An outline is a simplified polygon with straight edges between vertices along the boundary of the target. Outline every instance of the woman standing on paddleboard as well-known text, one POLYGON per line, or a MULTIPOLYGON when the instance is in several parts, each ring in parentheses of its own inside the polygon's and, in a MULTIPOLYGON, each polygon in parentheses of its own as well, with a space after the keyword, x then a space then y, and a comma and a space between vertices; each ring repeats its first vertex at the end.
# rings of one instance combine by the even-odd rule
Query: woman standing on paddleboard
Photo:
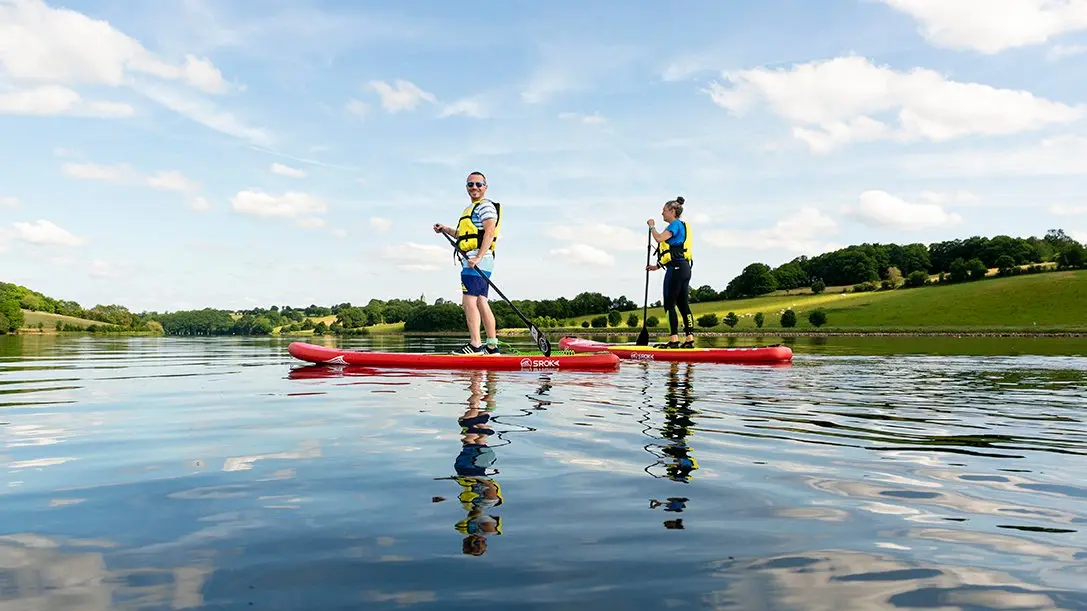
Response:
POLYGON ((658 232, 655 228, 655 222, 652 218, 647 221, 652 236, 657 242, 657 264, 646 266, 650 272, 666 267, 663 289, 663 304, 668 316, 670 328, 670 342, 659 347, 676 348, 692 348, 694 343, 693 331, 694 321, 689 302, 689 289, 692 273, 691 240, 687 223, 680 219, 683 213, 684 197, 680 196, 665 203, 661 213, 662 219, 669 224, 663 232, 658 232), (686 335, 685 342, 680 344, 678 338, 678 321, 676 311, 677 306, 683 318, 684 331, 686 335))

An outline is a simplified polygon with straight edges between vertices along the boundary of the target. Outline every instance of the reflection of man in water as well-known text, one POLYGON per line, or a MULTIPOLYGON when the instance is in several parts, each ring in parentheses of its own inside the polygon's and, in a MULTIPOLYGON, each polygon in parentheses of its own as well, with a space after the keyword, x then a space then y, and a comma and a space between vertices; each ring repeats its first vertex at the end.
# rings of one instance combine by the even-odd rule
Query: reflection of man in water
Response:
MULTIPOLYGON (((656 465, 664 465, 665 477, 675 482, 690 483, 692 471, 698 470, 698 465, 691 452, 686 440, 695 424, 691 417, 698 413, 691 408, 694 399, 690 396, 692 372, 692 364, 686 364, 683 379, 678 376, 679 363, 672 363, 669 373, 665 396, 666 404, 663 409, 665 421, 661 429, 661 436, 672 443, 660 447, 661 455, 656 465)), ((650 508, 665 507, 665 511, 678 513, 684 511, 688 499, 684 497, 669 497, 666 502, 651 500, 650 508)), ((664 521, 665 527, 671 529, 683 529, 682 519, 664 521)))
POLYGON ((485 510, 490 510, 501 505, 503 501, 500 485, 489 477, 498 471, 492 469, 496 459, 493 449, 488 444, 488 439, 495 431, 489 426, 491 414, 495 406, 495 372, 487 372, 488 381, 484 390, 482 383, 483 372, 471 372, 468 408, 458 420, 462 431, 461 437, 462 449, 454 464, 457 476, 455 480, 463 488, 458 497, 467 513, 466 518, 455 525, 458 532, 467 535, 463 542, 463 553, 478 556, 485 553, 487 545, 486 535, 501 534, 501 517, 487 514, 485 510))

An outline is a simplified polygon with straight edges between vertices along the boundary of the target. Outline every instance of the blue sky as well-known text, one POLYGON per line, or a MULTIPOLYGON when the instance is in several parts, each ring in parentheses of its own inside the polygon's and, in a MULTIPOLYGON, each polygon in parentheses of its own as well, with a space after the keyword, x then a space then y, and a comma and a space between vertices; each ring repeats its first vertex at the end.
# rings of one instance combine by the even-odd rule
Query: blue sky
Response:
MULTIPOLYGON (((467 201, 463 178, 475 168, 488 174, 491 198, 506 205, 495 282, 511 298, 543 298, 594 290, 640 301, 644 287, 646 220, 677 194, 686 197, 696 256, 693 284, 722 288, 750 262, 779 263, 861 241, 927 242, 979 234, 1041 235, 1058 226, 1087 242, 1087 81, 1074 75, 1087 73, 1087 3, 1026 0, 690 1, 674 5, 609 1, 591 3, 266 1, 163 0, 154 2, 0 0, 0 278, 83 304, 119 303, 134 310, 356 303, 396 297, 459 298, 457 271, 446 243, 429 229, 435 221, 452 225, 467 201)), ((661 275, 651 277, 650 299, 659 299, 661 275)))

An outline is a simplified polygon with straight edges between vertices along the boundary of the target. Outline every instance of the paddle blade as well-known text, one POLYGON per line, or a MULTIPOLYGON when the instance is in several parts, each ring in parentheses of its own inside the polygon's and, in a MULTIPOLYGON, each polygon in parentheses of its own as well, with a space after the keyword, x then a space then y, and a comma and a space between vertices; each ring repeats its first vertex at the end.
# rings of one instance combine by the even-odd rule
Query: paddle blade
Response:
POLYGON ((644 346, 648 345, 649 341, 649 333, 647 327, 643 326, 643 327, 635 343, 637 345, 644 346))
POLYGON ((532 338, 540 350, 545 356, 549 357, 551 352, 551 347, 549 342, 546 338, 534 324, 530 328, 530 333, 532 338))

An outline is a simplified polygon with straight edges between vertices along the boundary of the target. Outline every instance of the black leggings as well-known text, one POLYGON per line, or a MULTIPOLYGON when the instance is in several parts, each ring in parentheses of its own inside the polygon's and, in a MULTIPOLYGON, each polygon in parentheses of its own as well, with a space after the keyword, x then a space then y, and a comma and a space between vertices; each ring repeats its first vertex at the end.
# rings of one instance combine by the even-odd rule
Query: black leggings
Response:
POLYGON ((689 302, 689 289, 692 272, 690 263, 685 260, 680 260, 666 266, 663 294, 663 305, 668 315, 671 335, 677 335, 678 325, 676 306, 683 317, 684 330, 686 335, 693 335, 694 321, 689 302))

